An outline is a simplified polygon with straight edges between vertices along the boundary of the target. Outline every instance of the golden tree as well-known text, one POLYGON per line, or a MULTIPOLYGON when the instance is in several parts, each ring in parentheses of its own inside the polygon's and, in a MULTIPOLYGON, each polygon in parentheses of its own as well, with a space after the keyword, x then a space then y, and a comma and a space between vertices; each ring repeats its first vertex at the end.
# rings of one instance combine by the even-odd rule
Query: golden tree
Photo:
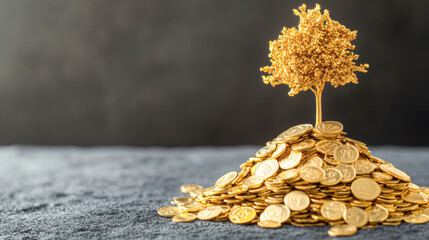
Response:
POLYGON ((289 96, 293 96, 301 91, 305 91, 309 89, 315 94, 316 100, 316 125, 322 122, 321 98, 325 83, 329 82, 335 87, 346 84, 350 82, 357 84, 357 78, 354 71, 367 72, 368 64, 362 64, 357 67, 354 61, 358 59, 359 56, 350 51, 356 47, 349 42, 356 38, 357 31, 351 31, 338 22, 331 19, 326 9, 322 15, 318 3, 314 9, 306 10, 306 6, 304 3, 298 10, 294 9, 294 14, 300 17, 298 29, 294 28, 283 28, 282 33, 278 40, 270 41, 269 46, 271 62, 271 66, 265 66, 260 70, 271 75, 263 76, 264 84, 270 83, 273 87, 279 84, 288 84, 290 88, 289 96))

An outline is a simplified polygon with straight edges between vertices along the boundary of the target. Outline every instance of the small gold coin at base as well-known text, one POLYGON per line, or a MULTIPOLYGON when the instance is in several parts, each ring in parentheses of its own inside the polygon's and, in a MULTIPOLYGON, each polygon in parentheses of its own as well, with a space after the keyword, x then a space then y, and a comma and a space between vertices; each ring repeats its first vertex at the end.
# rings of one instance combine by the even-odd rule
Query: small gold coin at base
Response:
POLYGON ((331 228, 328 232, 329 235, 333 237, 342 236, 349 236, 353 235, 357 233, 357 227, 353 225, 345 224, 343 225, 336 225, 332 227, 331 228))
POLYGON ((290 210, 295 211, 301 211, 305 209, 309 206, 310 202, 310 198, 309 197, 305 192, 297 190, 295 190, 290 192, 285 196, 284 200, 285 204, 290 210))
POLYGON ((416 224, 420 224, 424 223, 429 222, 429 216, 428 216, 425 214, 411 214, 413 215, 409 215, 404 218, 404 221, 408 223, 416 224))
POLYGON ((345 204, 341 202, 335 201, 329 201, 325 203, 324 203, 321 208, 321 213, 323 217, 329 220, 333 221, 340 220, 343 218, 344 212, 345 212, 347 208, 345 204))
POLYGON ((274 204, 276 205, 271 205, 267 207, 261 215, 260 218, 261 221, 269 220, 274 221, 281 223, 285 222, 289 219, 290 215, 290 211, 288 207, 282 204, 274 204))
POLYGON ((222 208, 221 208, 217 206, 211 206, 213 207, 208 207, 198 212, 197 217, 200 220, 211 220, 219 216, 222 212, 222 208))
POLYGON ((279 228, 281 227, 281 223, 277 222, 278 221, 268 220, 262 220, 264 221, 260 221, 256 224, 260 227, 265 228, 279 228))
POLYGON ((251 207, 235 207, 230 211, 229 216, 230 221, 237 224, 245 224, 250 222, 256 218, 256 210, 251 207))
POLYGON ((357 227, 361 227, 367 224, 368 222, 368 215, 366 211, 360 208, 356 207, 351 207, 346 210, 343 217, 346 223, 353 225, 357 227))
POLYGON ((196 220, 197 219, 197 215, 190 213, 184 213, 177 215, 173 217, 172 221, 175 222, 192 222, 196 220))
POLYGON ((181 213, 180 209, 176 207, 169 206, 167 207, 163 207, 159 208, 157 212, 160 216, 167 217, 173 217, 180 214, 181 213))

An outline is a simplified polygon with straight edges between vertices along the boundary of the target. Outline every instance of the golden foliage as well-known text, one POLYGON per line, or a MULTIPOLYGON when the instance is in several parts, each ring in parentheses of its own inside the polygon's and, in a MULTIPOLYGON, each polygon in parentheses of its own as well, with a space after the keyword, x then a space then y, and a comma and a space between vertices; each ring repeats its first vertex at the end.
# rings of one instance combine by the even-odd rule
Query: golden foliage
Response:
POLYGON ((356 47, 349 42, 356 38, 357 31, 351 31, 338 22, 331 19, 327 10, 321 15, 319 4, 313 9, 306 10, 306 6, 304 3, 298 10, 294 9, 294 14, 300 17, 298 29, 294 28, 283 28, 282 33, 278 40, 270 41, 269 46, 271 62, 272 65, 261 68, 262 71, 272 75, 267 76, 263 76, 264 84, 270 83, 273 86, 280 84, 288 84, 291 90, 288 95, 292 96, 302 91, 311 90, 315 93, 321 93, 326 82, 330 82, 335 87, 346 84, 350 82, 357 84, 357 78, 354 71, 365 72, 369 65, 365 64, 357 66, 354 61, 358 59, 359 56, 350 51, 356 47))

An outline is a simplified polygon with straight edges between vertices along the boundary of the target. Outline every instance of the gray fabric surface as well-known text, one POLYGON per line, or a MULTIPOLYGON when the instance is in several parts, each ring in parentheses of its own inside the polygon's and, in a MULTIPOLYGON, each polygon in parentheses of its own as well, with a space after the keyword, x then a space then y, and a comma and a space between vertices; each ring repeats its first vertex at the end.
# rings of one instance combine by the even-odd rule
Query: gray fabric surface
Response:
MULTIPOLYGON (((92 148, 58 147, 12 147, 0 147, 0 238, 63 239, 248 239, 328 239, 327 231, 330 227, 299 227, 287 225, 279 229, 263 229, 253 225, 235 225, 229 222, 216 222, 172 223, 171 219, 158 216, 157 209, 162 206, 167 206, 173 197, 182 195, 179 188, 181 184, 190 183, 200 184, 206 187, 212 185, 216 179, 228 171, 234 170, 259 148, 250 146, 238 147, 159 148, 96 147, 92 148)), ((429 186, 429 148, 377 147, 372 148, 374 155, 389 161, 408 173, 416 184, 429 186)), ((361 230, 349 239, 429 239, 429 224, 413 225, 405 223, 396 227, 388 227, 380 226, 374 229, 361 230)))

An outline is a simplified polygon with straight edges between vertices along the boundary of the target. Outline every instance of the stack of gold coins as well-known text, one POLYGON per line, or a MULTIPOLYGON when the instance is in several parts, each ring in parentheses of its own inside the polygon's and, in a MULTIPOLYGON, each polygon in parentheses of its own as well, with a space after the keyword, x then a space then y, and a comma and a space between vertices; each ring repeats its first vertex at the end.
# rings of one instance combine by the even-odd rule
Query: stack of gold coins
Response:
POLYGON ((174 222, 188 222, 196 220, 229 221, 238 224, 246 224, 257 223, 258 226, 266 228, 278 228, 285 224, 300 226, 319 226, 328 224, 333 226, 327 233, 332 236, 344 236, 356 234, 358 228, 372 228, 378 225, 399 225, 403 221, 416 224, 429 222, 428 187, 420 187, 413 183, 408 175, 383 159, 372 156, 367 146, 363 143, 346 137, 342 124, 334 121, 325 121, 313 128, 311 124, 303 124, 290 128, 268 143, 246 162, 240 166, 241 172, 232 171, 219 178, 214 185, 206 188, 198 185, 188 184, 181 187, 181 192, 190 194, 190 197, 176 197, 171 203, 177 206, 163 207, 158 210, 159 216, 172 217, 174 222))

